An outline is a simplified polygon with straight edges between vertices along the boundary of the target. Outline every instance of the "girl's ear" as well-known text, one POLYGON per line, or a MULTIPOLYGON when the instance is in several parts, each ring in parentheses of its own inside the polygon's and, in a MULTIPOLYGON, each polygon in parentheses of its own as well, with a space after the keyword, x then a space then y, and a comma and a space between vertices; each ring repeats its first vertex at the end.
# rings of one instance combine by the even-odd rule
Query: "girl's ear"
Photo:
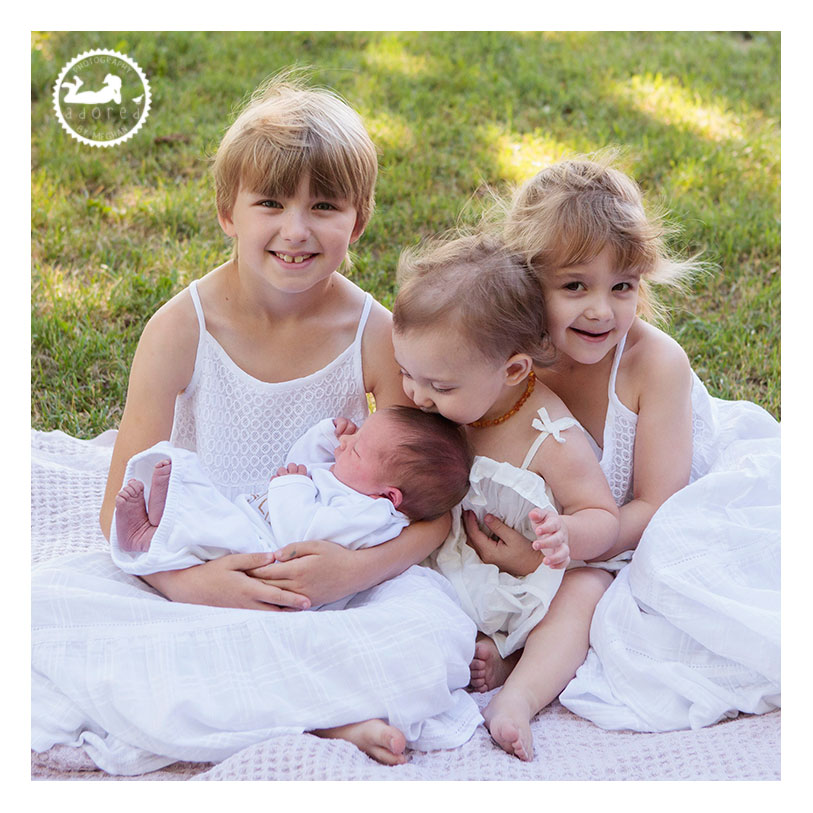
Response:
POLYGON ((511 386, 515 385, 523 381, 529 374, 533 368, 533 362, 530 356, 523 353, 512 355, 505 364, 506 384, 511 386))
POLYGON ((231 213, 222 212, 218 210, 217 216, 219 224, 226 235, 233 238, 236 234, 233 221, 231 217, 231 213))

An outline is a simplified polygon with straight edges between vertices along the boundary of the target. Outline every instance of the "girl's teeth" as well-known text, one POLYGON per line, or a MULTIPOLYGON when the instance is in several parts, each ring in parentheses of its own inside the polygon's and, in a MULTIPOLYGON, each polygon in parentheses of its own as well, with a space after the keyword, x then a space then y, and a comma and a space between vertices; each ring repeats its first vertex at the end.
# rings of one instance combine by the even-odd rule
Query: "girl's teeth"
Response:
POLYGON ((300 263, 309 258, 312 255, 300 255, 295 257, 290 255, 282 254, 277 254, 284 262, 291 263, 300 263))

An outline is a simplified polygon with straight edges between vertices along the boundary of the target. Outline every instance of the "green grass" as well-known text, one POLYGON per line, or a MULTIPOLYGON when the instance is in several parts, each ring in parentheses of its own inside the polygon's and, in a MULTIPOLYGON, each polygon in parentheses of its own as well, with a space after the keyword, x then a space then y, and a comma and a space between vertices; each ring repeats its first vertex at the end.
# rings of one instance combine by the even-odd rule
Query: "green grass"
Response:
POLYGON ((625 149, 626 165, 653 202, 665 204, 682 230, 675 247, 690 252, 700 251, 718 270, 697 282, 690 296, 665 296, 673 311, 667 329, 679 340, 714 395, 753 400, 780 417, 780 41, 778 33, 677 32, 545 33, 526 32, 92 33, 35 34, 32 38, 32 426, 87 437, 117 425, 125 398, 128 367, 144 322, 163 301, 226 258, 230 248, 216 221, 207 163, 239 103, 268 75, 287 65, 311 65, 313 82, 334 87, 362 114, 380 151, 381 167, 376 214, 357 248, 352 278, 389 306, 394 296, 394 269, 400 249, 425 236, 480 214, 486 186, 502 190, 564 154, 617 145, 625 149), (147 123, 131 140, 108 150, 81 145, 62 131, 50 105, 53 83, 65 62, 91 48, 115 48, 136 60, 150 79, 154 101, 147 123))

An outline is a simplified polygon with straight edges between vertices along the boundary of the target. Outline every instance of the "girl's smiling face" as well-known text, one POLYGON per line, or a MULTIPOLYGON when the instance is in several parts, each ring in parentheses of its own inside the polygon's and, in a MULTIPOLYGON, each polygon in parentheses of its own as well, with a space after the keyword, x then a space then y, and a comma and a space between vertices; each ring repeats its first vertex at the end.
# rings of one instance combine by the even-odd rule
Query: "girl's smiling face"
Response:
POLYGON ((395 357, 400 369, 405 394, 422 410, 439 413, 453 422, 465 425, 484 418, 492 418, 501 415, 516 402, 516 386, 512 378, 513 358, 503 363, 492 361, 475 349, 457 331, 440 328, 410 330, 393 334, 395 357))
POLYGON ((306 174, 300 181, 296 191, 292 196, 279 195, 271 197, 240 187, 231 213, 218 215, 221 225, 227 235, 237 239, 238 264, 286 293, 300 293, 327 279, 338 269, 345 257, 350 244, 360 236, 361 230, 358 226, 356 209, 346 200, 327 199, 311 192, 310 179, 306 174))
POLYGON ((604 358, 618 343, 631 327, 635 318, 638 298, 639 276, 634 273, 615 269, 611 249, 607 247, 589 263, 561 268, 549 274, 543 283, 548 333, 556 349, 580 364, 593 364, 604 358))

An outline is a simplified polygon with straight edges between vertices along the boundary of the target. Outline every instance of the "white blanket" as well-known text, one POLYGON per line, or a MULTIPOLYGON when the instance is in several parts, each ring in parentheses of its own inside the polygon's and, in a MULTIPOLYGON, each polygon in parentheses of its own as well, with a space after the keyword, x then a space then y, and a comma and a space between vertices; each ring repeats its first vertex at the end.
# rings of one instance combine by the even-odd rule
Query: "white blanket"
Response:
MULTIPOLYGON (((537 756, 532 763, 524 763, 502 752, 481 725, 464 745, 451 750, 410 751, 408 764, 392 768, 375 763, 347 742, 320 739, 308 734, 276 732, 266 740, 250 744, 232 756, 194 764, 178 763, 143 774, 143 778, 216 780, 229 779, 376 779, 538 780, 545 779, 779 779, 780 711, 754 716, 745 715, 701 730, 651 734, 604 731, 554 703, 537 716, 532 724, 537 756)), ((79 441, 64 434, 32 432, 32 560, 40 565, 65 554, 107 550, 107 543, 98 529, 97 516, 110 458, 112 432, 92 441, 79 441)), ((42 753, 32 752, 32 778, 118 779, 102 772, 76 747, 56 746, 42 753)), ((481 709, 491 695, 471 695, 481 709)))

